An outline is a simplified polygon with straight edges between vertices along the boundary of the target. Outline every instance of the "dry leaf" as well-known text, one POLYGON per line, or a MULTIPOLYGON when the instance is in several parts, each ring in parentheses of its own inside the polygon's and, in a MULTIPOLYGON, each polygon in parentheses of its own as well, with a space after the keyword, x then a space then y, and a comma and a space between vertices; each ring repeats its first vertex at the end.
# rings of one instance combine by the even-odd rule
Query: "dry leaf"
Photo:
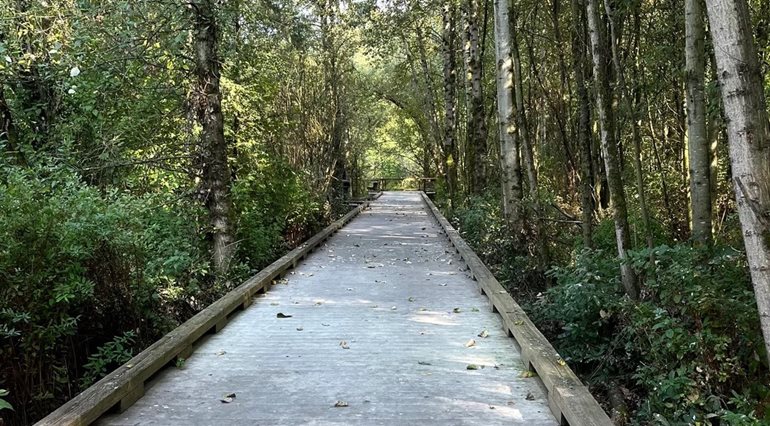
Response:
POLYGON ((234 393, 228 393, 226 394, 219 400, 223 403, 231 403, 236 398, 236 394, 234 393))
POLYGON ((339 400, 335 402, 334 407, 338 408, 343 407, 347 407, 350 405, 345 401, 339 400))
POLYGON ((414 302, 415 300, 415 298, 413 297, 409 297, 408 300, 410 302, 414 302))
POLYGON ((488 331, 486 329, 484 330, 478 334, 478 337, 485 338, 487 338, 489 335, 488 331))
POLYGON ((476 342, 474 339, 471 339, 465 343, 465 347, 467 348, 475 346, 476 342))
POLYGON ((280 312, 275 316, 278 318, 291 318, 292 316, 293 315, 288 315, 280 312))
POLYGON ((418 364, 421 365, 433 365, 429 362, 425 361, 418 361, 418 364))
POLYGON ((467 370, 478 370, 481 368, 478 365, 474 364, 468 364, 466 367, 467 370))
POLYGON ((227 353, 225 352, 227 351, 221 350, 216 353, 217 356, 221 356, 227 353))
POLYGON ((350 348, 348 344, 348 342, 343 340, 343 341, 340 342, 339 346, 343 349, 348 349, 350 348))
POLYGON ((296 330, 298 331, 302 331, 305 329, 302 327, 297 327, 296 330))
POLYGON ((535 400, 535 399, 534 395, 530 392, 528 392, 525 398, 526 400, 531 401, 535 400))
POLYGON ((453 312, 456 313, 460 313, 461 311, 459 307, 457 307, 453 309, 453 312))
POLYGON ((525 372, 524 370, 520 376, 520 377, 525 378, 537 377, 535 372, 530 370, 526 370, 525 372))

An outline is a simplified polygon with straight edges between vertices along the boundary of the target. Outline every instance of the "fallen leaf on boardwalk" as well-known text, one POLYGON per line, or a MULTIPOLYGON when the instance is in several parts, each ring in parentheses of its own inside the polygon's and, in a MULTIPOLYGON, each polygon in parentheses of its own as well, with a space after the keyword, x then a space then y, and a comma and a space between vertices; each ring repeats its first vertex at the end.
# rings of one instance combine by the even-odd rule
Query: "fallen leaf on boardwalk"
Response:
POLYGON ((278 318, 291 318, 292 316, 293 315, 288 315, 280 312, 275 316, 278 318))
POLYGON ((397 308, 396 306, 392 306, 391 309, 392 310, 394 311, 398 309, 397 308))
POLYGON ((467 370, 480 370, 478 369, 482 368, 475 364, 468 364, 466 367, 467 370))
POLYGON ((347 288, 347 291, 353 291, 353 288, 347 288))
POLYGON ((488 331, 486 329, 484 330, 478 334, 478 337, 485 338, 487 338, 489 335, 488 331))
POLYGON ((441 283, 443 284, 439 284, 440 286, 445 287, 448 285, 445 283, 441 283))
POLYGON ((557 356, 557 363, 562 366, 566 366, 567 364, 561 357, 557 356))
POLYGON ((347 342, 347 341, 341 341, 339 345, 342 349, 348 349, 350 348, 347 342))
POLYGON ((422 307, 418 310, 422 312, 428 311, 428 309, 423 307, 422 307))
POLYGON ((471 339, 465 343, 465 347, 467 348, 475 346, 476 342, 474 339, 471 339))
POLYGON ((536 377, 536 372, 530 370, 526 370, 525 372, 524 370, 520 376, 520 377, 525 378, 529 378, 536 377))
POLYGON ((329 325, 331 324, 322 323, 321 325, 325 327, 331 326, 329 325))
POLYGON ((528 392, 525 398, 526 400, 531 401, 535 400, 535 399, 534 395, 530 392, 528 392))
POLYGON ((273 306, 277 306, 280 304, 277 302, 271 302, 270 305, 273 306))
POLYGON ((520 326, 518 325, 522 325, 525 323, 522 321, 516 321, 515 320, 514 325, 520 326))
POLYGON ((318 306, 322 305, 322 302, 318 301, 314 303, 316 304, 314 305, 318 306))
POLYGON ((297 327, 296 330, 298 331, 302 331, 305 329, 302 327, 297 327))
POLYGON ((473 312, 479 312, 479 309, 475 307, 470 310, 473 312))
POLYGON ((227 351, 221 350, 215 354, 218 356, 221 356, 227 353, 225 352, 227 351))
POLYGON ((228 393, 226 394, 219 400, 223 403, 230 403, 236 398, 236 394, 234 393, 228 393))
POLYGON ((429 362, 425 361, 418 361, 418 364, 421 365, 433 365, 429 362))
POLYGON ((347 407, 350 405, 346 402, 341 400, 339 400, 335 402, 334 407, 339 408, 343 407, 347 407))
POLYGON ((376 305, 371 305, 370 308, 378 308, 378 305, 374 304, 376 305))
POLYGON ((490 409, 494 410, 496 408, 494 406, 490 405, 489 408, 490 409))
POLYGON ((460 313, 461 311, 459 307, 457 307, 453 309, 453 312, 456 313, 460 313))
POLYGON ((415 298, 413 297, 409 297, 408 300, 410 302, 414 302, 415 300, 415 298))

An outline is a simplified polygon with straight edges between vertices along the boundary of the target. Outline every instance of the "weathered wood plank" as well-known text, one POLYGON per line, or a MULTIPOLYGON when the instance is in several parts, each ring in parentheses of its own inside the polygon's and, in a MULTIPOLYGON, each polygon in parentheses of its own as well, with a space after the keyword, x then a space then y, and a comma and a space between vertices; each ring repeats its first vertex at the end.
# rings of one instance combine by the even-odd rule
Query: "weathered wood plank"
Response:
POLYGON ((427 195, 423 193, 422 198, 435 218, 470 269, 482 293, 486 294, 490 301, 502 318, 505 326, 520 346, 522 361, 536 372, 548 391, 552 410, 557 418, 563 417, 570 426, 612 425, 611 420, 575 374, 561 358, 553 347, 532 322, 523 310, 503 287, 470 247, 442 214, 427 195))
POLYGON ((36 424, 41 426, 54 425, 87 425, 98 419, 101 415, 117 406, 119 410, 124 410, 143 394, 144 382, 179 356, 190 354, 190 347, 210 330, 219 331, 226 324, 227 318, 233 311, 249 304, 256 293, 267 290, 273 280, 367 207, 368 202, 357 207, 335 222, 249 279, 233 290, 157 341, 123 365, 66 403, 36 424))

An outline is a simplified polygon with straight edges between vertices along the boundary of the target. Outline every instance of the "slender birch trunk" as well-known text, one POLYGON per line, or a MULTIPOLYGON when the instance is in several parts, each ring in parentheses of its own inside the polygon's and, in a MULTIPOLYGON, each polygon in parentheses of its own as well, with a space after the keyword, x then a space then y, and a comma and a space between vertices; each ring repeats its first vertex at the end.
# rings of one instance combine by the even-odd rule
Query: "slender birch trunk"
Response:
POLYGON ((465 49, 466 57, 466 77, 469 90, 468 109, 469 119, 468 136, 469 146, 466 152, 473 151, 474 157, 471 180, 471 192, 479 193, 484 189, 486 178, 485 165, 487 132, 482 83, 482 65, 481 60, 478 22, 480 21, 478 0, 467 0, 466 5, 466 45, 465 49))
POLYGON ((509 13, 508 0, 494 0, 495 51, 497 64, 496 71, 497 106, 500 146, 500 159, 502 174, 501 178, 503 201, 503 214, 514 235, 518 239, 522 231, 522 214, 521 210, 522 192, 520 162, 518 141, 514 122, 513 89, 513 75, 511 53, 511 39, 509 23, 509 13))
POLYGON ((770 124, 768 117, 761 70, 752 32, 752 22, 746 0, 706 0, 707 9, 726 119, 732 173, 739 216, 743 232, 747 257, 756 298, 767 354, 770 358, 770 124))
POLYGON ((456 12, 452 0, 448 0, 443 6, 442 17, 443 24, 442 43, 443 68, 444 122, 444 133, 443 148, 446 185, 448 189, 451 207, 456 200, 457 188, 457 165, 456 128, 455 124, 456 118, 456 57, 455 53, 456 35, 456 12))
POLYGON ((596 89, 597 109, 601 132, 601 145, 613 210, 613 214, 618 251, 621 262, 621 277, 623 286, 626 293, 631 299, 638 300, 640 291, 635 272, 627 262, 627 252, 630 247, 630 234, 625 192, 619 165, 619 155, 615 131, 615 118, 612 106, 612 97, 607 69, 608 61, 606 50, 607 43, 599 13, 599 7, 598 0, 587 0, 587 18, 593 55, 594 71, 594 80, 596 89))
POLYGON ((584 245, 590 249, 593 245, 593 184, 590 115, 590 101, 585 79, 587 48, 587 40, 584 22, 585 16, 582 0, 571 0, 573 41, 572 46, 572 61, 574 69, 579 114, 577 130, 577 139, 580 157, 581 203, 581 226, 584 245))
POLYGON ((639 114, 633 103, 632 97, 626 81, 624 68, 621 63, 617 45, 617 37, 614 13, 611 7, 610 0, 604 0, 604 5, 608 18, 610 34, 609 38, 609 44, 611 48, 611 52, 612 62, 614 66, 617 85, 621 92, 621 97, 632 126, 632 141, 634 156, 633 160, 635 180, 643 224, 645 228, 645 236, 648 248, 653 248, 653 240, 651 220, 647 199, 644 177, 642 166, 641 135, 639 123, 639 114))
POLYGON ((687 105, 687 125, 690 189, 690 198, 692 238, 696 244, 706 245, 710 244, 712 236, 712 209, 710 183, 709 143, 707 136, 704 80, 705 76, 704 18, 700 0, 685 0, 686 61, 687 105))

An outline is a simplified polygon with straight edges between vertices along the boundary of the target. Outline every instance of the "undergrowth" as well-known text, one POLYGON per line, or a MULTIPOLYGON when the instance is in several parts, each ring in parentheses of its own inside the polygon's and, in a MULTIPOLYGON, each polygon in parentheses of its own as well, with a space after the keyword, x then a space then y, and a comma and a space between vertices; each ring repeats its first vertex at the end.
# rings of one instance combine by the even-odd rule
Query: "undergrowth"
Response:
POLYGON ((726 245, 698 250, 686 242, 630 251, 629 261, 643 282, 642 300, 635 303, 625 297, 620 286, 619 261, 615 255, 611 221, 601 222, 594 236, 598 249, 586 250, 577 242, 571 229, 553 226, 548 230, 555 261, 544 277, 538 277, 531 252, 525 247, 513 246, 495 203, 483 198, 476 198, 453 212, 454 221, 466 239, 495 272, 562 356, 590 387, 596 398, 609 406, 607 392, 620 393, 630 408, 632 424, 683 425, 742 425, 770 423, 770 392, 766 359, 755 301, 744 252, 726 245))

